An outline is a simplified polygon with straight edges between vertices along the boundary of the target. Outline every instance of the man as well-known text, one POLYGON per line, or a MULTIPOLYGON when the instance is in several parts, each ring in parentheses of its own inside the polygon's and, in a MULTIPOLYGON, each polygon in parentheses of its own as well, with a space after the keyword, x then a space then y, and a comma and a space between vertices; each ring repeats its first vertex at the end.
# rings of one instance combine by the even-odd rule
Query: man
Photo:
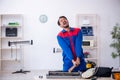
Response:
POLYGON ((69 26, 69 23, 66 17, 64 16, 60 16, 58 20, 58 25, 62 28, 64 29, 62 31, 58 33, 57 38, 59 44, 63 51, 62 55, 63 57, 63 71, 69 71, 69 69, 73 66, 74 66, 73 70, 70 70, 75 72, 80 71, 85 71, 86 69, 86 61, 85 63, 82 47, 82 34, 79 28, 73 28, 69 26))

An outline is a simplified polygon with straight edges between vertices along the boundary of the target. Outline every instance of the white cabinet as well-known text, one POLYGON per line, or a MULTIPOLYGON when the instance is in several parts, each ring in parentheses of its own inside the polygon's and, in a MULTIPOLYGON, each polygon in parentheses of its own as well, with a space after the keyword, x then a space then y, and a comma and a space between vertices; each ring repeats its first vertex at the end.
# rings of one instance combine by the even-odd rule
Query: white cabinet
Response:
POLYGON ((0 66, 1 70, 11 70, 19 68, 20 62, 20 57, 21 59, 20 55, 21 51, 22 53, 23 48, 16 46, 9 46, 8 42, 11 41, 22 40, 23 38, 23 16, 20 14, 1 14, 0 17, 0 32, 1 30, 0 35, 0 51, 1 49, 0 54, 0 66))
POLYGON ((99 63, 99 37, 98 33, 99 35, 98 24, 98 16, 95 14, 77 14, 76 19, 76 24, 81 30, 83 34, 83 42, 82 46, 83 44, 82 48, 83 46, 83 51, 85 55, 89 55, 85 58, 86 60, 87 62, 87 60, 95 62, 97 65, 98 67, 99 63))

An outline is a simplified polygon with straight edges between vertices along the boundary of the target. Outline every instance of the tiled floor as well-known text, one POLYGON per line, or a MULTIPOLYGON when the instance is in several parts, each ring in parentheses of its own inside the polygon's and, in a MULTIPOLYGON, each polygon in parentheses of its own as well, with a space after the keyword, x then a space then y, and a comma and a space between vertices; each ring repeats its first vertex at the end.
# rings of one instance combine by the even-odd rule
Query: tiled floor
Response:
POLYGON ((35 78, 36 77, 46 75, 47 72, 45 71, 32 71, 28 73, 24 74, 22 73, 12 74, 12 72, 2 71, 0 73, 0 80, 34 80, 35 78))

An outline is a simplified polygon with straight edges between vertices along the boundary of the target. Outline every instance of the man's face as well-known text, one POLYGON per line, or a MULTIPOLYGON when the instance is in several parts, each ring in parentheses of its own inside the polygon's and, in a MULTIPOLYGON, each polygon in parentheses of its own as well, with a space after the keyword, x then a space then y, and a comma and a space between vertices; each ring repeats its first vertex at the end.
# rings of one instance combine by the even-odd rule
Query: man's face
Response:
POLYGON ((69 26, 68 20, 64 18, 60 18, 59 21, 61 27, 64 28, 68 28, 69 26))

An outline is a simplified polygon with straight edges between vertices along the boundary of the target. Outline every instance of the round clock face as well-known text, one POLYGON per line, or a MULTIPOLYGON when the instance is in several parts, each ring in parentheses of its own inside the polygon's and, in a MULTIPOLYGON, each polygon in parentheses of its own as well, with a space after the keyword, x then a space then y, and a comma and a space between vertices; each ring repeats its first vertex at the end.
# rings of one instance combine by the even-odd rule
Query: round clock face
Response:
POLYGON ((46 23, 48 19, 49 18, 45 15, 40 15, 39 19, 41 23, 46 23))

